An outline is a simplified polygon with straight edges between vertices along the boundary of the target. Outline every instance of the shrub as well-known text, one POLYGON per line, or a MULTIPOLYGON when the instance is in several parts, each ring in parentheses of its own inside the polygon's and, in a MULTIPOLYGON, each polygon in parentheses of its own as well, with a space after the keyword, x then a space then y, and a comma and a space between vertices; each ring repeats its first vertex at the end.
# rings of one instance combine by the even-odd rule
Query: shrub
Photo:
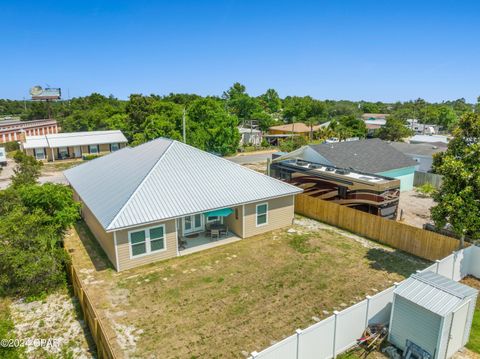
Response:
POLYGON ((5 146, 5 150, 7 153, 10 152, 16 151, 20 150, 20 147, 19 142, 14 141, 10 141, 3 144, 4 148, 5 146))
POLYGON ((431 183, 424 183, 424 184, 418 187, 417 186, 417 191, 421 193, 422 195, 427 196, 431 196, 435 193, 436 189, 431 183))
POLYGON ((14 174, 12 177, 12 186, 17 187, 24 185, 31 185, 36 183, 40 175, 40 170, 43 165, 43 163, 37 160, 33 157, 25 154, 21 151, 17 151, 14 156, 14 159, 18 166, 14 170, 14 174))
POLYGON ((87 161, 92 160, 99 157, 99 155, 95 154, 87 154, 82 156, 83 160, 87 161))
POLYGON ((293 136, 289 139, 286 139, 281 141, 279 146, 281 151, 284 152, 290 152, 295 150, 307 144, 307 140, 302 136, 293 136))
POLYGON ((19 187, 12 186, 0 192, 0 295, 23 296, 35 298, 51 291, 65 284, 65 277, 64 266, 69 259, 60 244, 66 229, 76 221, 79 216, 79 205, 73 201, 71 189, 62 185, 52 184, 38 185, 23 185, 19 187))

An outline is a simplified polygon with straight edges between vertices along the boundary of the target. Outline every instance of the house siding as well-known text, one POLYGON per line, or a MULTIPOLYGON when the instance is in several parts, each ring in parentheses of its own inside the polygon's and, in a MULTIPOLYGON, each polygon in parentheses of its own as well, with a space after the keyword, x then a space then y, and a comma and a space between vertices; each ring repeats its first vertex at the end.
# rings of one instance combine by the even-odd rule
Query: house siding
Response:
POLYGON ((229 231, 233 232, 234 233, 238 236, 242 238, 244 237, 243 230, 243 206, 236 206, 238 207, 233 207, 234 213, 233 213, 228 216, 224 218, 224 222, 228 227, 229 231), (236 210, 238 214, 238 219, 236 218, 236 214, 236 210))
POLYGON ((81 199, 75 191, 74 194, 74 199, 82 204, 81 213, 84 220, 90 230, 97 240, 111 262, 118 271, 118 267, 116 262, 115 247, 113 233, 106 232, 90 210, 89 208, 82 203, 81 199))
POLYGON ((244 222, 245 221, 243 238, 249 237, 292 225, 294 217, 294 196, 292 195, 282 197, 265 201, 261 201, 246 205, 245 206, 244 222), (263 203, 268 203, 268 217, 267 224, 257 227, 256 224, 256 206, 263 203))
POLYGON ((169 221, 159 222, 154 224, 150 224, 146 226, 141 226, 130 229, 121 230, 116 232, 117 246, 119 265, 120 270, 125 270, 177 256, 177 243, 176 220, 167 220, 169 221), (133 258, 130 258, 130 247, 128 233, 131 231, 135 231, 153 227, 161 224, 165 225, 166 246, 166 250, 133 258))
POLYGON ((396 178, 400 180, 400 190, 401 192, 405 191, 409 191, 413 190, 414 186, 413 187, 414 181, 414 175, 416 168, 415 166, 411 167, 408 167, 377 173, 379 175, 396 178))

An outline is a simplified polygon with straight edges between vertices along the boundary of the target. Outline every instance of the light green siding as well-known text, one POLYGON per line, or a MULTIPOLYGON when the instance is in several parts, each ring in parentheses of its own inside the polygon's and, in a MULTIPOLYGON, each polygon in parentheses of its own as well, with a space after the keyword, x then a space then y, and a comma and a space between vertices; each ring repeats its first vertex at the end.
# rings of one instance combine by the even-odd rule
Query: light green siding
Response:
POLYGON ((436 314, 429 311, 408 300, 395 294, 394 301, 389 340, 393 344, 402 350, 405 350, 406 340, 408 339, 421 347, 432 355, 432 357, 436 357, 436 352, 437 342, 439 338, 439 333, 441 326, 441 317, 436 314))
POLYGON ((400 189, 403 193, 403 191, 408 191, 413 190, 414 176, 415 170, 415 166, 409 167, 391 170, 389 171, 377 173, 379 175, 396 178, 400 180, 400 189))

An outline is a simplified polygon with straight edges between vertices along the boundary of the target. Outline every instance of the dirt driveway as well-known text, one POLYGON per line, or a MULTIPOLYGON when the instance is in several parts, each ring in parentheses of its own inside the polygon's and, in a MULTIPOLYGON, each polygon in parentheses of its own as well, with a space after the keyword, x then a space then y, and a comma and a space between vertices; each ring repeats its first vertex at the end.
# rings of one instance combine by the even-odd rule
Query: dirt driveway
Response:
POLYGON ((399 210, 399 214, 398 218, 400 218, 401 209, 403 212, 402 218, 404 223, 417 227, 422 228, 423 224, 431 222, 430 213, 430 208, 434 206, 434 202, 432 198, 424 196, 414 190, 412 191, 402 192, 400 196, 399 210))

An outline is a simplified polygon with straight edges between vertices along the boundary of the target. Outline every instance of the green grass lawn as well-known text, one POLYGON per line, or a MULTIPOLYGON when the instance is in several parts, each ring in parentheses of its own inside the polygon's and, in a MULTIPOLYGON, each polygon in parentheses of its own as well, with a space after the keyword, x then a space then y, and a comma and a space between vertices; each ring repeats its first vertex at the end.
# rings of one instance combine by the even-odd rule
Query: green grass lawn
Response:
MULTIPOLYGON (((10 301, 6 298, 0 298, 0 340, 3 339, 12 340, 16 339, 14 331, 14 324, 12 320, 11 320, 9 307, 10 301)), ((22 348, 6 347, 0 346, 0 358, 7 359, 18 359, 24 357, 24 352, 22 348)))
POLYGON ((366 294, 375 294, 416 271, 427 266, 426 262, 397 251, 363 245, 355 240, 329 229, 313 230, 306 226, 294 225, 295 232, 289 233, 286 228, 193 254, 118 273, 108 270, 109 265, 101 265, 99 256, 93 253, 92 239, 78 226, 76 232, 66 238, 66 247, 71 253, 80 276, 89 283, 88 292, 95 305, 105 317, 107 324, 113 328, 119 341, 134 345, 124 345, 123 351, 134 357, 152 357, 153 353, 163 358, 244 358, 243 352, 258 351, 293 333, 296 328, 304 328, 316 322, 313 317, 323 318, 364 298, 366 294))
POLYGON ((470 339, 466 346, 469 349, 477 353, 480 353, 480 305, 478 301, 477 300, 477 305, 475 310, 474 317, 471 329, 470 338, 470 339))

